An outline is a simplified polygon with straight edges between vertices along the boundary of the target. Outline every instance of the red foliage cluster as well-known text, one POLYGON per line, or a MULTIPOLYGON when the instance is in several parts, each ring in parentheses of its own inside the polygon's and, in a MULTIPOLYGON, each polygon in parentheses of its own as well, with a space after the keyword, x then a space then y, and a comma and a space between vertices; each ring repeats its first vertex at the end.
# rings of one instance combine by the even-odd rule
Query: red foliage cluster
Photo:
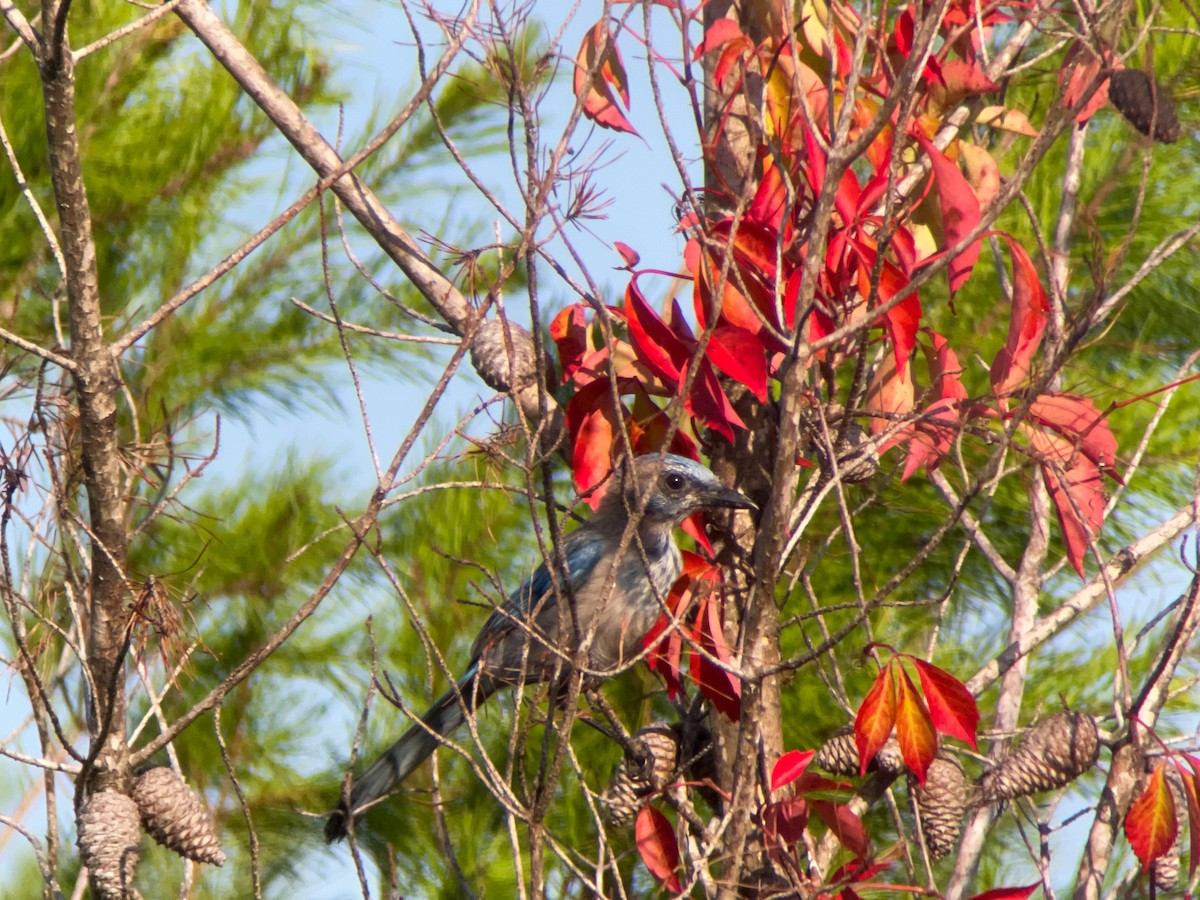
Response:
MULTIPOLYGON (((1082 575, 1087 551, 1104 519, 1103 473, 1111 474, 1117 445, 1103 414, 1086 398, 1050 391, 1039 384, 1039 356, 1049 313, 1047 296, 1033 260, 1017 239, 999 232, 1011 256, 1010 332, 990 364, 991 393, 971 400, 962 382, 958 356, 946 337, 927 327, 916 280, 921 270, 944 259, 951 295, 968 282, 979 256, 983 204, 998 191, 997 166, 985 150, 956 137, 943 151, 934 144, 943 112, 963 97, 995 90, 980 66, 978 28, 959 29, 976 14, 969 0, 952 3, 939 27, 943 41, 923 65, 918 101, 904 114, 896 110, 882 129, 872 125, 902 63, 913 49, 916 8, 898 14, 887 48, 894 65, 874 67, 859 78, 863 93, 852 111, 851 138, 872 133, 860 163, 841 174, 811 301, 800 299, 810 226, 828 176, 829 106, 850 73, 849 19, 826 29, 806 21, 796 38, 757 45, 731 19, 714 22, 695 49, 695 58, 718 55, 712 71, 718 84, 733 89, 751 68, 765 74, 765 139, 757 154, 759 181, 745 214, 704 221, 692 214, 683 263, 693 291, 688 314, 673 297, 654 305, 646 299, 637 252, 618 246, 630 275, 623 306, 603 309, 611 339, 600 339, 592 312, 582 304, 562 311, 552 328, 571 393, 567 406, 576 484, 584 492, 603 481, 616 451, 618 429, 628 429, 636 453, 661 449, 668 433, 671 451, 695 457, 697 436, 707 432, 731 440, 745 425, 725 386, 734 381, 765 402, 783 359, 800 341, 810 344, 818 360, 834 367, 857 358, 857 336, 865 329, 890 345, 890 361, 878 367, 864 409, 883 451, 901 444, 908 451, 902 477, 937 467, 960 434, 998 428, 1038 465, 1060 520, 1069 563, 1082 575), (897 153, 925 157, 930 173, 925 195, 886 218, 883 211, 897 153), (916 224, 918 212, 939 222, 940 247, 929 247, 933 233, 916 224), (928 388, 918 391, 914 350, 921 349, 928 388), (831 59, 836 68, 832 99, 825 74, 831 59), (671 413, 692 420, 673 429, 671 413)), ((616 49, 616 32, 602 22, 589 32, 577 61, 576 89, 585 113, 606 127, 633 131, 614 101, 629 102, 628 83, 616 49)), ((989 106, 982 121, 1025 134, 1033 130, 1018 112, 989 106)), ((983 16, 987 27, 1008 17, 994 7, 983 16)))
MULTIPOLYGON (((854 11, 834 5, 826 22, 806 17, 795 31, 757 43, 732 19, 715 19, 694 48, 691 63, 703 59, 716 86, 736 98, 748 72, 762 83, 764 136, 757 150, 755 193, 736 215, 706 218, 692 212, 681 224, 689 232, 681 274, 639 269, 640 254, 623 243, 616 246, 630 277, 621 306, 577 304, 562 311, 551 325, 561 364, 575 484, 584 493, 604 483, 626 433, 635 454, 663 450, 698 459, 700 442, 721 437, 732 442, 747 426, 731 388, 767 403, 784 363, 801 348, 828 373, 855 366, 872 343, 887 347, 861 407, 847 413, 869 419, 880 454, 897 445, 906 451, 902 478, 937 468, 960 438, 1008 444, 1036 464, 1057 513, 1068 561, 1079 574, 1105 515, 1104 473, 1114 477, 1117 443, 1103 413, 1086 397, 1052 390, 1043 340, 1051 310, 1036 264, 1011 234, 984 231, 985 214, 1001 192, 999 166, 984 147, 942 133, 945 114, 966 97, 996 92, 979 51, 993 26, 1027 14, 1028 5, 1014 0, 977 9, 975 0, 952 0, 930 45, 921 6, 899 9, 885 38, 853 73, 854 11), (991 356, 989 382, 972 397, 952 341, 929 326, 920 290, 930 266, 945 266, 951 298, 969 282, 987 236, 998 238, 1011 260, 1008 338, 991 356), (861 140, 862 156, 833 180, 831 119, 850 119, 849 140, 861 140), (936 48, 922 59, 912 102, 889 108, 887 99, 919 46, 936 48), (672 295, 649 301, 646 279, 663 274, 691 284, 690 310, 672 295), (927 174, 906 196, 895 193, 897 181, 921 165, 927 174), (808 243, 818 212, 830 222, 821 247, 808 243), (852 104, 844 101, 851 76, 858 86, 852 104)), ((939 732, 975 744, 976 702, 957 679, 926 662, 897 654, 887 663, 859 711, 855 733, 863 769, 894 730, 907 765, 921 781, 935 753, 939 732)), ((685 645, 698 688, 728 717, 740 715, 739 686, 727 667, 719 572, 699 556, 689 555, 683 578, 668 598, 675 625, 664 619, 648 640, 651 665, 677 693, 685 645)), ((847 884, 872 876, 860 825, 828 801, 807 798, 806 758, 788 754, 775 769, 772 790, 791 783, 795 796, 767 803, 759 813, 765 836, 783 853, 815 811, 861 859, 840 876, 847 884)), ((631 133, 629 81, 616 46, 622 31, 606 19, 588 32, 576 61, 575 89, 583 114, 602 127, 631 133)), ((669 821, 649 808, 638 819, 638 845, 654 877, 677 891, 678 853, 669 821)), ((1091 60, 1070 58, 1062 76, 1069 101, 1085 117, 1105 101, 1102 73, 1091 60)), ((1020 111, 987 105, 975 114, 978 124, 1036 138, 1037 132, 1020 111)), ((676 14, 686 34, 699 23, 702 6, 657 0, 676 14)), ((691 521, 689 531, 707 548, 700 525, 691 521)), ((1003 895, 1027 896, 1032 887, 1003 895)))
POLYGON ((905 763, 923 785, 928 767, 938 751, 938 733, 961 739, 975 749, 979 712, 974 698, 962 683, 945 671, 929 663, 906 654, 896 654, 883 668, 858 710, 855 722, 855 739, 859 754, 861 774, 865 775, 873 759, 894 731, 905 763), (923 692, 919 692, 901 661, 908 661, 917 672, 923 692))

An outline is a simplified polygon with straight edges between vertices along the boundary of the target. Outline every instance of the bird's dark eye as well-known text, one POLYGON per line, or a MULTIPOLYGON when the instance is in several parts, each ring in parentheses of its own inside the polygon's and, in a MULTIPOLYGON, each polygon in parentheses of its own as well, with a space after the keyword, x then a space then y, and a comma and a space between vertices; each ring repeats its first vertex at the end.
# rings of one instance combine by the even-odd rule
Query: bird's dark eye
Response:
POLYGON ((681 475, 677 473, 668 473, 664 478, 664 483, 667 488, 672 491, 678 491, 683 489, 685 485, 685 478, 681 475))

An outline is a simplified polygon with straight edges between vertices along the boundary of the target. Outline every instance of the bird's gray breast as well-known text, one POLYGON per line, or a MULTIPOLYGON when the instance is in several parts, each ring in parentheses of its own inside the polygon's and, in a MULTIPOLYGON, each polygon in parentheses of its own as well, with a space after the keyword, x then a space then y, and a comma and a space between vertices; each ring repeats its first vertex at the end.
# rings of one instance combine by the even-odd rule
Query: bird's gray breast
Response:
POLYGON ((662 541, 643 540, 641 550, 636 544, 629 547, 621 560, 610 596, 603 600, 595 611, 595 633, 589 656, 592 667, 600 672, 622 668, 642 653, 644 640, 663 611, 662 603, 682 571, 681 553, 669 534, 662 541))

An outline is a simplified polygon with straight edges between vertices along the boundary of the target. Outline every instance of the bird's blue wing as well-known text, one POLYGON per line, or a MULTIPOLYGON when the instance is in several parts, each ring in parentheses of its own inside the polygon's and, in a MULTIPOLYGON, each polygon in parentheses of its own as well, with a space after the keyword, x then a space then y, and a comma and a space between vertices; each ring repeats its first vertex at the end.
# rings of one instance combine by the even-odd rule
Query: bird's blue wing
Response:
MULTIPOLYGON (((472 657, 477 659, 486 646, 515 628, 513 619, 527 619, 552 587, 551 574, 546 564, 542 563, 529 578, 510 594, 502 608, 493 612, 474 641, 472 657)), ((612 542, 591 530, 585 525, 568 535, 564 541, 563 550, 567 565, 567 574, 573 590, 587 581, 612 542)))

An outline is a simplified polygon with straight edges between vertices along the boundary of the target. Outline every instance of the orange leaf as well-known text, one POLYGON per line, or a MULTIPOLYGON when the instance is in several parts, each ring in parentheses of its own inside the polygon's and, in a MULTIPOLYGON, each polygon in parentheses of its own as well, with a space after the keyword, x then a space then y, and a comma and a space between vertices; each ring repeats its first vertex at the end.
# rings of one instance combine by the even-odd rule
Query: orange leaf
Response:
POLYGON ((679 865, 679 852, 674 833, 669 822, 663 814, 651 806, 645 806, 639 813, 636 821, 635 832, 636 842, 640 856, 653 877, 668 889, 677 893, 681 891, 681 885, 676 871, 679 865))
POLYGON ((1175 803, 1165 779, 1165 762, 1160 762, 1153 771, 1143 792, 1130 807, 1125 819, 1125 834, 1144 869, 1148 869, 1152 862, 1164 855, 1170 848, 1176 838, 1178 826, 1175 813, 1175 803))
POLYGON ((854 725, 855 741, 859 754, 861 775, 865 776, 871 762, 887 740, 895 725, 896 698, 893 680, 894 661, 883 668, 859 708, 854 725))
POLYGON ((937 753, 937 738, 928 707, 916 688, 907 672, 896 659, 891 664, 895 669, 896 699, 896 735, 905 764, 916 776, 920 784, 924 784, 926 771, 937 753))
POLYGON ((972 748, 976 748, 976 731, 980 717, 975 698, 959 680, 949 673, 920 659, 909 657, 917 671, 934 726, 940 732, 967 742, 972 748))
POLYGON ((574 78, 574 91, 577 98, 583 101, 583 114, 600 126, 633 134, 638 134, 617 103, 615 96, 619 96, 624 107, 629 108, 628 78, 616 46, 615 35, 607 29, 602 20, 588 31, 584 38, 576 60, 574 78), (595 70, 590 80, 587 74, 595 70))
POLYGON ((563 309, 553 320, 550 327, 550 334, 557 347, 561 364, 563 382, 569 380, 581 365, 590 348, 588 340, 589 326, 584 304, 576 303, 563 309))
POLYGON ((976 120, 979 124, 1035 138, 1039 136, 1039 132, 1030 122, 1027 116, 1022 111, 1007 109, 1002 106, 989 106, 982 109, 977 116, 976 120))

